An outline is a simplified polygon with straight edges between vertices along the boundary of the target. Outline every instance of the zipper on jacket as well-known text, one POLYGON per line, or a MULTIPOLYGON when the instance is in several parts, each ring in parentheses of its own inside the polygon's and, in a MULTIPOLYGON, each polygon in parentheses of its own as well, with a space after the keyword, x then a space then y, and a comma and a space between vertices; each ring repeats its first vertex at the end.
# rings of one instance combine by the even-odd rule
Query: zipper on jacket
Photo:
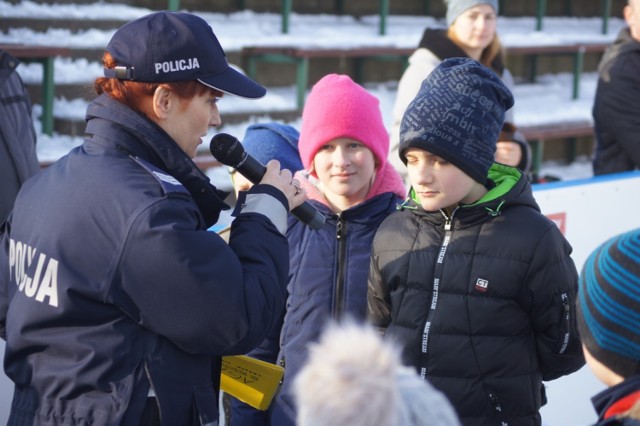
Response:
MULTIPOLYGON (((489 393, 489 397, 492 407, 494 410, 498 418, 502 416, 502 408, 497 396, 493 393, 489 393)), ((499 420, 501 426, 508 426, 508 422, 503 420, 499 420)))
MULTIPOLYGON (((280 358, 279 362, 278 362, 281 367, 285 370, 285 374, 286 372, 286 363, 285 358, 284 356, 280 358)), ((279 385, 282 385, 284 380, 284 373, 280 380, 279 385)))
POLYGON ((343 219, 341 214, 337 214, 336 233, 336 238, 338 247, 337 260, 337 267, 334 298, 333 315, 335 319, 341 319, 344 313, 345 297, 345 278, 344 276, 346 272, 345 263, 346 230, 347 225, 343 219))
POLYGON ((162 412, 160 409, 160 403, 155 392, 155 388, 152 381, 150 372, 148 366, 148 365, 145 361, 143 364, 145 372, 146 375, 150 385, 149 391, 147 397, 148 398, 152 398, 155 400, 157 407, 158 411, 158 415, 162 420, 162 412))
POLYGON ((441 211, 445 219, 444 228, 445 232, 438 255, 436 262, 434 277, 433 282, 432 297, 427 316, 422 333, 420 353, 421 362, 420 363, 420 375, 421 379, 425 380, 427 375, 427 361, 428 343, 430 335, 430 329, 433 317, 436 311, 442 274, 445 255, 451 238, 451 222, 457 208, 452 212, 451 216, 447 216, 445 212, 441 211))
POLYGON ((561 294, 563 314, 562 315, 562 321, 560 330, 561 332, 561 340, 558 345, 558 354, 564 354, 568 347, 571 335, 571 323, 570 325, 571 317, 571 306, 568 294, 566 292, 561 294))

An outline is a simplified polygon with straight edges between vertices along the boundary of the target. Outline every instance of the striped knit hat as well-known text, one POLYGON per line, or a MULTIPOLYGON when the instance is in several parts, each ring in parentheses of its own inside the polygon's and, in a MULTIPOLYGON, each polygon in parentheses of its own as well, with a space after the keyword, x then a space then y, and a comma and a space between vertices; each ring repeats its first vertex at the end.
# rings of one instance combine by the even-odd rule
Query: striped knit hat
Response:
POLYGON ((592 356, 611 370, 625 378, 640 373, 640 228, 617 236, 600 245, 589 257, 584 265, 580 279, 580 287, 577 314, 578 324, 582 341, 592 356))

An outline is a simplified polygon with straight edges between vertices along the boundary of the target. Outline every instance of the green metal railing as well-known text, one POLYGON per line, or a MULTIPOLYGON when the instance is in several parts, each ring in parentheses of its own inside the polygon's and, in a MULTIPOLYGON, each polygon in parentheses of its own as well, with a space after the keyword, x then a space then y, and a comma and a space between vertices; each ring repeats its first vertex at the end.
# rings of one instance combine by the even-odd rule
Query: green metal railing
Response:
MULTIPOLYGON (((289 31, 290 17, 293 5, 293 0, 282 0, 281 15, 281 32, 288 35, 289 31)), ((379 14, 380 18, 379 25, 379 34, 384 36, 387 32, 387 21, 389 14, 390 0, 380 0, 380 7, 379 14)), ((544 19, 547 9, 547 0, 537 0, 536 7, 536 23, 535 27, 536 31, 542 31, 544 19)), ((609 22, 611 11, 611 0, 603 0, 602 17, 602 34, 607 34, 609 29, 609 22)), ((167 0, 167 10, 176 11, 180 9, 180 0, 167 0)), ((338 15, 344 15, 344 0, 336 0, 336 10, 338 15)), ((565 0, 565 14, 569 17, 572 13, 572 5, 570 0, 565 0)), ((424 0, 423 8, 425 15, 429 15, 431 10, 429 0, 424 0)), ((245 9, 245 0, 237 0, 237 7, 240 11, 245 9)), ((499 0, 499 6, 503 14, 507 4, 507 0, 499 0)))

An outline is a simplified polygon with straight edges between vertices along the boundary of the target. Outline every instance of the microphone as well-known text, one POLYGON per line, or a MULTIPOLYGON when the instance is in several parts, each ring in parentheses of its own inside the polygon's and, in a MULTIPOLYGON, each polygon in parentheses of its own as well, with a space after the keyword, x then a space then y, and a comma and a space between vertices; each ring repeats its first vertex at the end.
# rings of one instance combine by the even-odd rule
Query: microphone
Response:
MULTIPOLYGON (((237 138, 231 135, 223 133, 219 133, 212 137, 209 148, 215 159, 224 165, 235 168, 241 174, 254 184, 259 183, 266 172, 266 168, 262 163, 246 153, 242 145, 237 138)), ((305 201, 300 205, 290 211, 297 219, 314 229, 320 229, 327 219, 311 204, 305 201)))

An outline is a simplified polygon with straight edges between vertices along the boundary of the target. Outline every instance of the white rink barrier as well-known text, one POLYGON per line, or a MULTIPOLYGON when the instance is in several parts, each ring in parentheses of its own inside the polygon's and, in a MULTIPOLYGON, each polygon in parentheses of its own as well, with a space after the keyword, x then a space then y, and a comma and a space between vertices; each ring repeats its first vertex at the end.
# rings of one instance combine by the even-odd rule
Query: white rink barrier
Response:
POLYGON ((599 176, 591 178, 533 185, 533 194, 543 213, 558 225, 574 249, 572 256, 579 272, 589 254, 600 244, 615 235, 640 227, 640 171, 599 176))
MULTIPOLYGON (((640 227, 640 171, 595 177, 587 179, 533 185, 533 194, 543 213, 556 222, 574 249, 572 256, 579 272, 590 253, 601 243, 618 234, 640 227)), ((596 379, 587 365, 577 372, 546 384, 548 404, 541 409, 543 426, 575 426, 595 423, 597 419, 589 398, 604 389, 604 385, 596 379)))

